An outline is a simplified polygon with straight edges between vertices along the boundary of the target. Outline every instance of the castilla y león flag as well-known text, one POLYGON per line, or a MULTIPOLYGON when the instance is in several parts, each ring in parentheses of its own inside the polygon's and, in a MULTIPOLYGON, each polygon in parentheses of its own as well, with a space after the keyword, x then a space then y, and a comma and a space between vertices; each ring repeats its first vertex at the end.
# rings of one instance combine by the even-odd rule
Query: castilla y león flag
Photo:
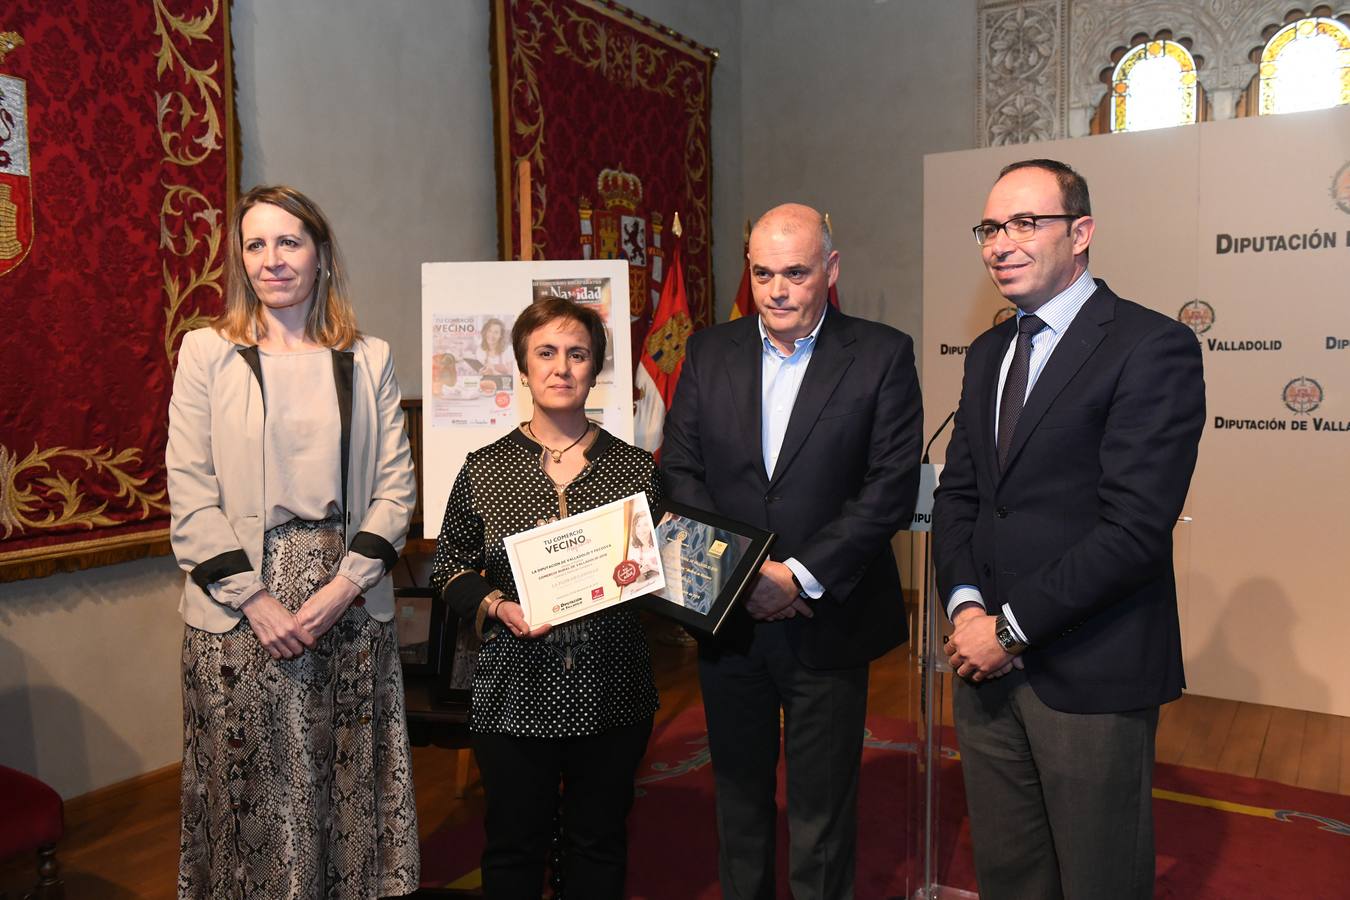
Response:
POLYGON ((659 301, 653 314, 652 323, 643 344, 642 353, 635 377, 635 388, 638 396, 635 420, 635 444, 656 454, 661 446, 665 415, 672 402, 684 359, 686 342, 693 329, 685 283, 679 221, 677 214, 673 231, 675 237, 659 301))

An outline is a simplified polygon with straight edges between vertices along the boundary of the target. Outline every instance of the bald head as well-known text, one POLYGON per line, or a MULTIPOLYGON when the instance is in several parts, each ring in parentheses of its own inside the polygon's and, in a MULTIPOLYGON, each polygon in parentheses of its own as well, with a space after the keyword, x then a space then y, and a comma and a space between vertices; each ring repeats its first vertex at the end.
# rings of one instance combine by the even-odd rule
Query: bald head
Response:
POLYGON ((769 234, 792 235, 813 230, 818 234, 820 243, 820 256, 823 261, 828 259, 833 251, 832 235, 825 217, 818 211, 811 207, 797 203, 787 203, 772 208, 761 215, 752 228, 751 239, 761 230, 769 234))

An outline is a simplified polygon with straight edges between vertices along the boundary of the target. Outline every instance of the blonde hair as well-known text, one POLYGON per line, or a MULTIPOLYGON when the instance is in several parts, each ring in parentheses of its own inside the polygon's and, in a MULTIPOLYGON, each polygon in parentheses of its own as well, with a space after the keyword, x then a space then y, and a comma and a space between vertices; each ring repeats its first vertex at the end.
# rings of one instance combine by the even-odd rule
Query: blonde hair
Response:
POLYGON ((297 217, 318 250, 319 267, 314 299, 305 323, 306 337, 327 347, 342 350, 349 348, 361 337, 348 293, 347 280, 341 254, 325 216, 314 202, 293 187, 278 186, 255 186, 240 198, 230 218, 224 311, 212 321, 212 327, 225 338, 238 344, 253 345, 267 333, 263 305, 254 291, 244 266, 242 246, 242 218, 257 204, 271 204, 297 217))

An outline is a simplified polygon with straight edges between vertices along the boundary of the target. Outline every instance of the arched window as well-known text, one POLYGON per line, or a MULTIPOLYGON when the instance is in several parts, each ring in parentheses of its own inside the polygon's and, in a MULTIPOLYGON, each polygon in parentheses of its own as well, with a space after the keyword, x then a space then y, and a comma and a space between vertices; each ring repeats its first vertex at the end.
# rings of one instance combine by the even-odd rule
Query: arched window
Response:
POLYGON ((1258 112, 1262 115, 1304 111, 1350 104, 1350 27, 1330 17, 1307 17, 1286 24, 1271 37, 1262 50, 1259 65, 1259 89, 1258 112))
POLYGON ((1199 101, 1196 63, 1187 48, 1175 41, 1155 39, 1138 44, 1126 52, 1118 61, 1111 76, 1111 105, 1110 128, 1112 132, 1137 131, 1195 123, 1198 119, 1199 101))
POLYGON ((1209 117, 1208 100, 1198 74, 1205 64, 1203 57, 1192 53, 1193 42, 1190 36, 1175 38, 1172 30, 1164 28, 1152 34, 1137 32, 1127 44, 1116 46, 1109 55, 1110 65, 1099 70, 1098 79, 1106 87, 1089 124, 1090 133, 1097 134, 1146 130, 1206 121, 1209 117))

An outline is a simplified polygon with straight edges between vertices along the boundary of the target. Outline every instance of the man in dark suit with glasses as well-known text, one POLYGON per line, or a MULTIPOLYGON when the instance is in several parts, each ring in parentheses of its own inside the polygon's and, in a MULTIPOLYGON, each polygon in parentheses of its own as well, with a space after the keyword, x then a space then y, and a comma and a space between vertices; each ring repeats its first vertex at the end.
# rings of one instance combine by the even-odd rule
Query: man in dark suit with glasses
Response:
POLYGON ((1040 159, 1011 164, 1001 172, 974 233, 991 280, 1018 313, 974 340, 967 354, 962 392, 934 510, 934 546, 939 592, 956 627, 946 647, 956 681, 953 699, 981 898, 1149 898, 1154 880, 1151 780, 1159 706, 1179 696, 1184 684, 1172 550, 1172 530, 1186 498, 1205 416, 1201 349, 1189 328, 1116 295, 1087 271, 1094 226, 1085 179, 1062 162, 1040 159))

